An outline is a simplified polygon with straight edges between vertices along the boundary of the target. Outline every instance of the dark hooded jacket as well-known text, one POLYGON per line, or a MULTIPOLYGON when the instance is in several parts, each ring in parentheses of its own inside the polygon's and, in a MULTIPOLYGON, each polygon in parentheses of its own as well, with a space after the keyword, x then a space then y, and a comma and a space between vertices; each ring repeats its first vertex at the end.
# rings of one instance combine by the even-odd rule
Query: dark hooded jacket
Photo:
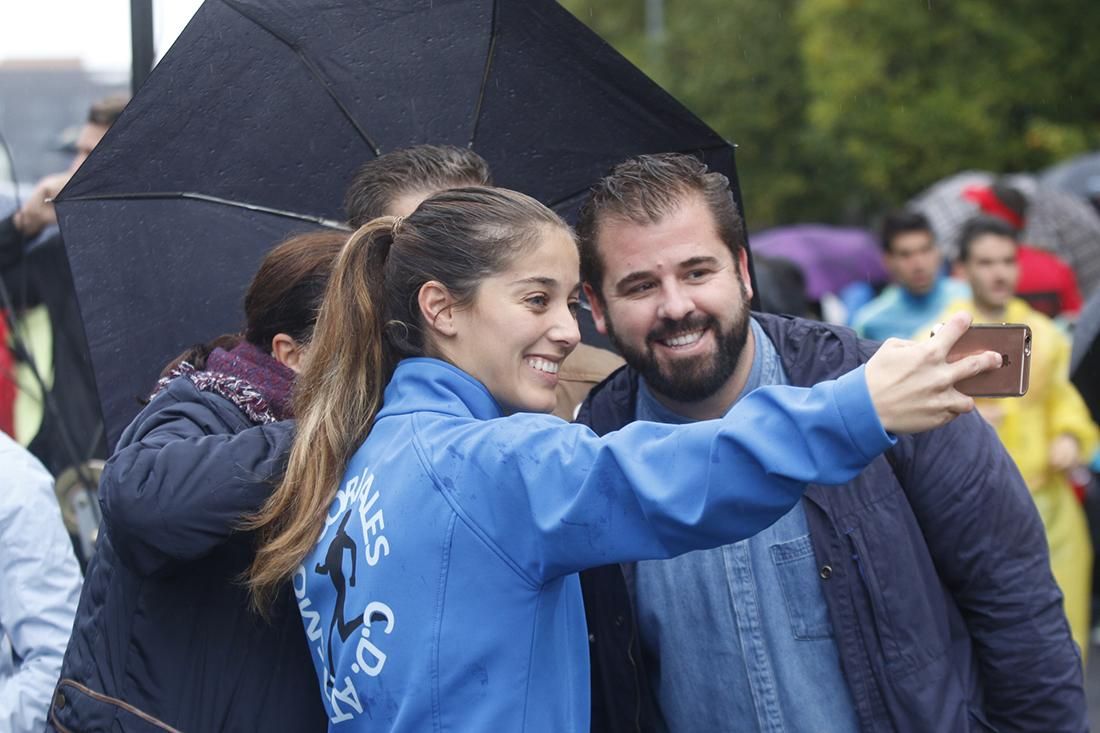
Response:
POLYGON ((198 388, 188 378, 176 378, 130 423, 105 469, 99 493, 105 517, 82 593, 73 632, 49 714, 50 730, 78 733, 149 731, 322 731, 328 726, 293 589, 287 586, 277 598, 267 622, 250 611, 248 594, 240 579, 254 557, 253 535, 237 530, 242 518, 256 511, 270 494, 293 438, 291 421, 255 425, 230 399, 198 388))
MULTIPOLYGON (((1023 480, 991 428, 973 412, 933 431, 899 438, 897 445, 869 466, 857 479, 842 487, 810 486, 802 499, 843 671, 864 731, 962 733, 967 731, 1076 732, 1088 730, 1081 657, 1072 641, 1050 565, 1042 524, 1023 480)), ((646 670, 647 660, 640 644, 622 567, 615 564, 581 573, 590 639, 594 733, 660 730, 659 715, 646 670)), ((836 377, 867 361, 879 344, 858 339, 850 330, 799 319, 754 314, 776 347, 792 385, 807 386, 836 377)), ((591 392, 577 418, 601 436, 634 420, 639 374, 624 367, 591 392)))

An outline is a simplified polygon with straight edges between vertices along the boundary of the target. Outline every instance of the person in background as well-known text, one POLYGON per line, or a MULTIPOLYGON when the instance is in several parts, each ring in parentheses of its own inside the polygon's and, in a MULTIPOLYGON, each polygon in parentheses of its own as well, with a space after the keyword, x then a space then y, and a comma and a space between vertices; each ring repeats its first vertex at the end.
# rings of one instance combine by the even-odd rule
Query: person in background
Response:
POLYGON ((344 205, 350 227, 357 229, 380 216, 408 216, 427 197, 441 190, 466 186, 492 186, 491 173, 487 162, 473 150, 449 145, 419 145, 389 152, 367 162, 361 166, 346 190, 344 205))
POLYGON ((101 414, 88 347, 64 244, 55 227, 58 218, 52 201, 122 113, 128 98, 114 95, 92 105, 76 140, 76 152, 68 170, 42 179, 16 213, 0 221, 0 274, 8 297, 22 318, 16 325, 16 344, 27 348, 14 354, 22 363, 17 372, 18 393, 15 408, 15 435, 57 476, 64 468, 107 455, 101 414), (41 321, 31 309, 44 305, 46 319, 41 321))
POLYGON ((852 327, 861 337, 880 341, 892 337, 909 338, 915 330, 939 313, 949 301, 968 295, 964 284, 945 276, 943 254, 935 239, 931 225, 922 213, 900 208, 887 214, 880 229, 884 263, 893 281, 875 298, 860 308, 851 319, 852 327))
POLYGON ((254 615, 240 577, 253 560, 255 536, 243 530, 244 520, 264 504, 285 461, 293 430, 290 396, 295 377, 307 355, 316 312, 334 262, 346 239, 346 232, 323 231, 296 236, 268 252, 245 294, 245 331, 190 350, 170 365, 147 406, 126 429, 103 472, 99 492, 104 518, 50 714, 51 731, 290 731, 306 733, 325 730, 324 710, 313 688, 313 673, 291 584, 278 587, 267 619, 254 615))
MULTIPOLYGON (((904 438, 842 487, 813 486, 778 521, 747 540, 674 558, 600 567, 581 574, 592 653, 593 731, 754 731, 972 731, 991 725, 1002 731, 1083 731, 1087 724, 1081 669, 1049 570, 1042 526, 1022 480, 992 430, 974 414, 942 427, 904 438)), ((682 425, 733 414, 755 389, 781 383, 810 387, 863 363, 879 348, 842 327, 749 312, 753 284, 749 281, 744 229, 725 178, 689 155, 647 155, 624 162, 595 187, 578 220, 583 278, 600 328, 614 340, 629 365, 591 393, 577 419, 602 436, 628 430, 643 421, 682 425)))
POLYGON ((71 632, 81 586, 80 571, 54 495, 52 478, 39 461, 5 434, 0 433, 0 728, 7 733, 39 733, 45 724, 52 692, 61 668, 63 655, 71 632))
POLYGON ((1030 382, 1027 393, 1021 398, 976 401, 983 417, 992 425, 1022 474, 1045 526, 1052 570, 1064 596, 1064 606, 1075 640, 1085 657, 1088 647, 1093 552, 1083 508, 1071 486, 1067 474, 1077 466, 1089 463, 1098 441, 1098 431, 1078 391, 1069 380, 1070 343, 1052 321, 1015 296, 1021 268, 1017 258, 1019 246, 1015 227, 999 219, 981 215, 967 222, 960 235, 958 269, 971 285, 972 297, 948 304, 941 318, 964 310, 973 313, 976 323, 1024 323, 1032 329, 1030 382))
POLYGON ((1017 270, 1016 294, 1035 310, 1050 318, 1068 321, 1075 319, 1083 304, 1075 273, 1069 264, 1052 252, 1020 241, 1021 234, 1026 227, 1029 202, 1024 194, 1003 180, 999 180, 991 186, 970 186, 963 193, 964 198, 977 205, 983 214, 1001 220, 1010 226, 1017 242, 1016 256, 1017 270))
POLYGON ((753 260, 754 273, 759 284, 760 310, 767 313, 792 315, 802 317, 812 317, 810 305, 806 290, 804 273, 798 265, 788 260, 778 257, 771 258, 754 253, 753 260))
MULTIPOLYGON (((350 226, 357 228, 380 216, 407 216, 427 197, 442 190, 465 186, 492 185, 492 179, 488 163, 472 150, 446 145, 420 145, 390 152, 368 162, 360 168, 345 194, 345 206, 350 226)), ((581 343, 561 365, 558 373, 557 402, 554 413, 564 419, 572 419, 576 410, 590 389, 623 364, 621 358, 607 350, 581 343)))

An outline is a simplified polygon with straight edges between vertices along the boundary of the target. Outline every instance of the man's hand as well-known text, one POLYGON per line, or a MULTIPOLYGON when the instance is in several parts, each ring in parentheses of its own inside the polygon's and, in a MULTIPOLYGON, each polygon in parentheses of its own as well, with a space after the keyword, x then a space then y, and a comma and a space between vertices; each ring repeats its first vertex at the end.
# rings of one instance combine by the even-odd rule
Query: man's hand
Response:
POLYGON ((52 201, 68 181, 71 175, 69 172, 48 175, 38 182, 27 200, 13 218, 13 223, 23 236, 27 238, 34 237, 48 226, 55 224, 57 220, 56 211, 52 201))
POLYGON ((1049 463, 1052 470, 1056 472, 1064 472, 1075 466, 1079 461, 1080 447, 1076 438, 1070 435, 1064 434, 1056 437, 1051 443, 1049 454, 1049 463))

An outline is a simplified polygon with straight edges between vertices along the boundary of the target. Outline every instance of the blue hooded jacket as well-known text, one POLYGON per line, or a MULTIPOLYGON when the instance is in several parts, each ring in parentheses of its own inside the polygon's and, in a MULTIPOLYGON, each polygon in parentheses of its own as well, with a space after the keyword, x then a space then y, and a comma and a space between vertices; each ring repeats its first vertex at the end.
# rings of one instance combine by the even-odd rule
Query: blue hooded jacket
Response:
POLYGON ((799 499, 807 482, 834 484, 849 480, 892 443, 874 412, 861 369, 812 389, 764 388, 745 398, 728 419, 678 426, 639 422, 599 439, 589 428, 546 415, 517 414, 506 417, 485 387, 464 372, 437 359, 416 358, 399 363, 369 437, 353 456, 319 542, 293 580, 333 730, 587 731, 589 727, 589 678, 587 637, 578 570, 605 563, 670 556, 743 538, 776 521, 799 499))

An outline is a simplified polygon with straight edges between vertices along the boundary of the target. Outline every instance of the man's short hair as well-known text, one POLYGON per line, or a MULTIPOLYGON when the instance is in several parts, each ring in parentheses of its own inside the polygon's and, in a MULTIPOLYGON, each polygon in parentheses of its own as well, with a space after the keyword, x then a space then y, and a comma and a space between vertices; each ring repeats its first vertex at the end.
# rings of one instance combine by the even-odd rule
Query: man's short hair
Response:
POLYGON ((99 100, 91 105, 87 119, 87 123, 110 128, 118 120, 129 100, 128 96, 121 94, 115 94, 99 100))
POLYGON ((384 154, 364 164, 357 172, 345 195, 345 208, 350 226, 357 228, 376 218, 386 215, 391 204, 402 195, 418 191, 431 191, 468 186, 491 186, 492 180, 488 164, 481 156, 469 149, 448 145, 419 145, 384 154))
POLYGON ((883 221, 880 231, 880 242, 883 249, 888 254, 892 252, 892 245, 895 238, 903 233, 920 232, 926 232, 933 236, 933 230, 928 219, 923 213, 910 209, 896 209, 887 213, 883 221))
POLYGON ((972 243, 981 237, 988 235, 994 235, 1009 239, 1018 244, 1017 231, 1013 226, 1000 218, 984 215, 977 215, 966 222, 960 231, 958 245, 958 256, 960 263, 968 260, 972 243))
POLYGON ((642 155, 619 164, 593 187, 578 216, 577 229, 580 253, 582 279, 602 298, 603 263, 599 255, 596 241, 601 223, 609 218, 619 218, 641 225, 657 223, 680 207, 690 195, 700 195, 713 216, 718 235, 736 258, 746 246, 744 226, 731 192, 728 179, 721 173, 710 171, 704 163, 693 156, 676 153, 642 155))

